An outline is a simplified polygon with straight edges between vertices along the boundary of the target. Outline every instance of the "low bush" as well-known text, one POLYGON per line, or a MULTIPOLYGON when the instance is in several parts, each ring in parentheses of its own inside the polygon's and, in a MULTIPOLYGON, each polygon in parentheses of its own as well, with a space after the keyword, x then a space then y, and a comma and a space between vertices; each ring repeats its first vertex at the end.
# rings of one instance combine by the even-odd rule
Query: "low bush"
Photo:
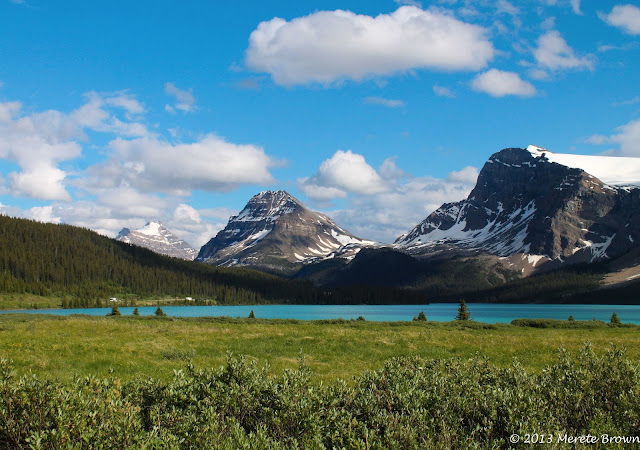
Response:
POLYGON ((556 363, 535 374, 527 373, 516 361, 509 368, 498 368, 483 358, 430 360, 416 357, 392 358, 379 370, 366 372, 347 383, 339 382, 328 385, 311 383, 309 371, 301 357, 299 368, 274 375, 251 360, 230 355, 226 364, 218 369, 200 369, 189 364, 166 382, 142 378, 122 385, 117 379, 77 378, 72 386, 43 381, 33 376, 14 377, 9 361, 0 360, 0 448, 48 448, 75 447, 141 448, 509 448, 511 434, 539 433, 574 436, 603 433, 624 436, 640 435, 640 372, 637 364, 616 347, 599 356, 587 345, 577 356, 560 349, 556 363))

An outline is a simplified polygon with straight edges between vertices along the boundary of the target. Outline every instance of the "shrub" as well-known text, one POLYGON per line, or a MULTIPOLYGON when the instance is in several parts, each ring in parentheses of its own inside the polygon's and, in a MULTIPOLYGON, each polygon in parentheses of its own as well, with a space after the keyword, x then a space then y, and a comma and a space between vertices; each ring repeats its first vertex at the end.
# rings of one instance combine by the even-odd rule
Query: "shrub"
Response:
MULTIPOLYGON (((637 362, 629 360, 621 349, 613 348, 598 357, 588 345, 576 356, 560 348, 557 361, 539 373, 528 373, 516 361, 508 368, 498 368, 483 358, 430 360, 417 357, 392 358, 379 370, 366 372, 347 383, 313 384, 302 356, 298 368, 275 374, 246 358, 229 355, 225 365, 217 369, 198 369, 189 363, 169 380, 139 379, 123 385, 116 379, 78 378, 70 385, 41 380, 32 375, 15 378, 9 362, 0 359, 0 447, 6 448, 361 448, 512 448, 508 437, 544 430, 544 434, 637 436, 640 432, 640 372, 637 362)), ((167 357, 186 356, 179 350, 171 350, 167 357)))

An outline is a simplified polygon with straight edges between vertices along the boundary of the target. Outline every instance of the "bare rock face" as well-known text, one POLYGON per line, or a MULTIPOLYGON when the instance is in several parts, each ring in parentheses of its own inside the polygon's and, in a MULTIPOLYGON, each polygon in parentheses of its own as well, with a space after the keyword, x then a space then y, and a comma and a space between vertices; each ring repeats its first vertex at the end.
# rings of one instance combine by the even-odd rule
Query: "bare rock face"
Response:
MULTIPOLYGON (((538 147, 531 146, 527 149, 509 148, 492 155, 481 170, 475 187, 466 200, 445 204, 394 243, 395 247, 415 254, 426 255, 444 251, 483 252, 509 258, 513 262, 519 259, 526 260, 533 266, 549 263, 553 266, 568 262, 592 262, 614 257, 629 251, 640 243, 640 189, 630 186, 612 186, 579 168, 570 167, 552 161, 554 154, 538 147)), ((603 163, 611 164, 611 157, 603 157, 603 163)))
POLYGON ((225 266, 249 266, 277 272, 291 272, 299 269, 302 263, 307 263, 327 258, 338 257, 352 258, 363 246, 374 245, 374 242, 360 239, 338 226, 328 216, 308 210, 296 199, 284 191, 263 191, 251 198, 243 210, 237 215, 230 218, 227 226, 206 244, 201 249, 196 260, 225 266))
POLYGON ((160 222, 150 222, 140 229, 131 231, 130 229, 124 228, 118 233, 116 240, 146 248, 163 255, 189 260, 193 260, 197 255, 198 251, 185 241, 180 239, 170 231, 160 222))

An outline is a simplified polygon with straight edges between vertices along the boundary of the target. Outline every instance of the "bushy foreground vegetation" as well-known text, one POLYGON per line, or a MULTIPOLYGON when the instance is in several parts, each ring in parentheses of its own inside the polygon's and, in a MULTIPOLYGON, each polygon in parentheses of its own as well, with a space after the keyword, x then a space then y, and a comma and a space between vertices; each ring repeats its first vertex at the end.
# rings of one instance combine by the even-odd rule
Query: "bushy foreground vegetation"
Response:
POLYGON ((484 448, 510 447, 509 436, 536 433, 576 436, 590 434, 636 436, 640 434, 640 373, 637 363, 615 348, 598 357, 587 345, 576 357, 561 349, 555 363, 536 374, 529 373, 516 362, 506 368, 497 368, 482 358, 431 360, 415 357, 394 358, 386 362, 382 369, 364 373, 347 383, 318 384, 311 381, 309 370, 301 358, 299 370, 287 370, 277 375, 247 359, 230 356, 226 364, 218 369, 198 369, 189 364, 184 370, 176 370, 171 380, 138 379, 124 384, 115 379, 77 378, 71 385, 39 380, 35 375, 14 377, 10 362, 0 361, 0 446, 10 448, 49 448, 78 447, 131 448, 149 447, 234 448, 484 448))

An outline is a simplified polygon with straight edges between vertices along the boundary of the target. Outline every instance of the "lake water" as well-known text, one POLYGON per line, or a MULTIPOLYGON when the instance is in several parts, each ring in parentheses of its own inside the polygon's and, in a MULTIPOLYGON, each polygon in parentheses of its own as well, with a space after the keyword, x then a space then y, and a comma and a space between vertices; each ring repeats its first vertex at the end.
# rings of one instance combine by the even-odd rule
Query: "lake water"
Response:
MULTIPOLYGON (((309 320, 332 319, 356 319, 359 315, 370 321, 409 321, 422 310, 430 321, 450 321, 454 319, 458 305, 453 303, 435 303, 426 305, 254 305, 232 306, 162 306, 163 311, 170 317, 213 317, 217 316, 238 317, 247 317, 252 309, 257 318, 271 318, 309 320)), ((472 319, 480 322, 491 323, 508 323, 517 318, 549 318, 566 320, 570 314, 577 320, 587 320, 596 319, 608 322, 614 310, 623 323, 640 324, 640 305, 592 305, 506 304, 467 303, 472 319)), ((112 308, 88 308, 86 309, 60 309, 19 311, 24 313, 65 315, 80 314, 103 316, 110 312, 112 308)), ((140 315, 153 315, 157 307, 138 307, 140 315)), ((119 307, 122 315, 132 315, 133 307, 119 307)), ((18 311, 3 311, 5 313, 18 311)))

